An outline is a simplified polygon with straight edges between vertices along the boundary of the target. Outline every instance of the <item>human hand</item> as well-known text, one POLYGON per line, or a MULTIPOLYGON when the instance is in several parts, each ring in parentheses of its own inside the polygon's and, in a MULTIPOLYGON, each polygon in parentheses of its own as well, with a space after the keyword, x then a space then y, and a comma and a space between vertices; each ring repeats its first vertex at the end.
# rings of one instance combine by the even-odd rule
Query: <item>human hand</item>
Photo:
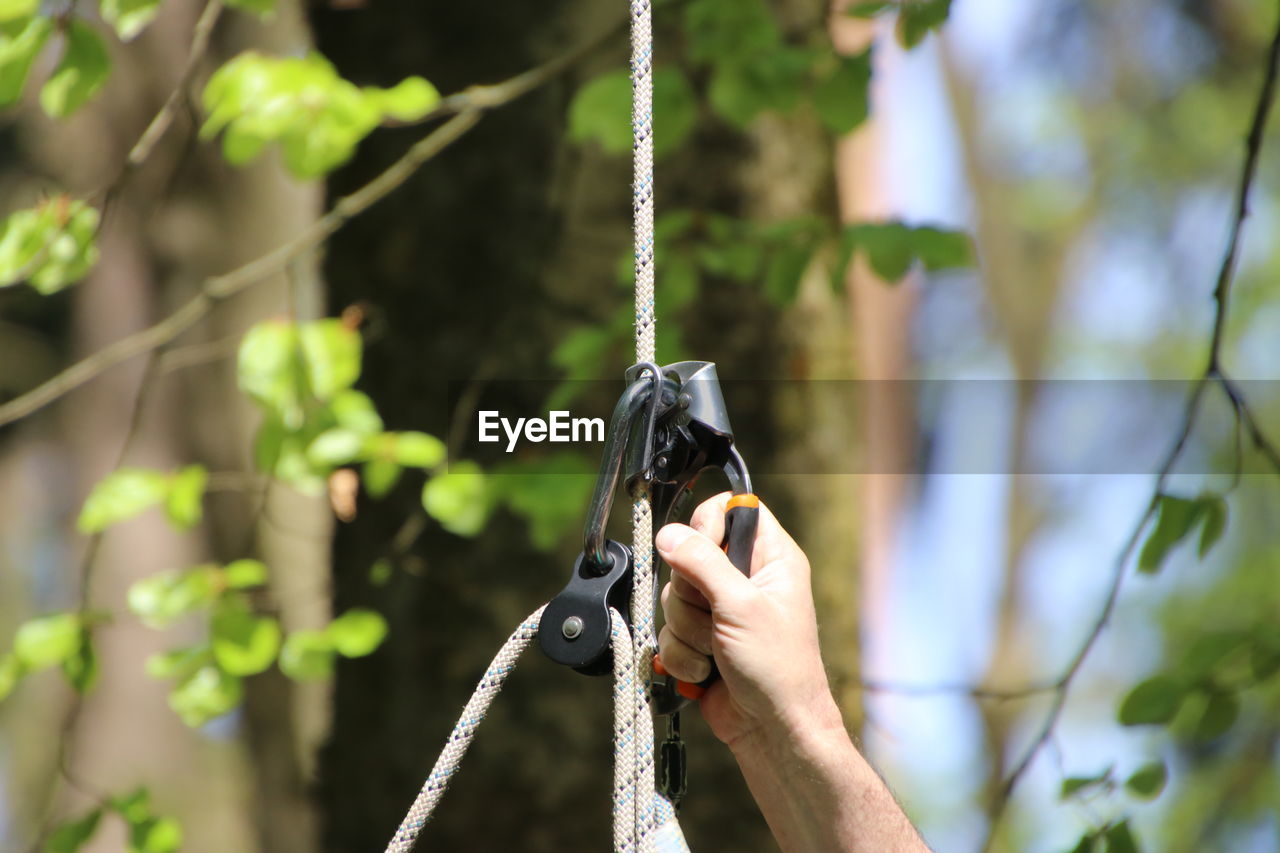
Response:
POLYGON ((659 635, 660 656, 668 673, 686 682, 700 682, 710 671, 709 655, 714 655, 722 676, 701 698, 699 707, 715 735, 732 748, 756 733, 788 733, 800 727, 842 728, 841 717, 832 697, 821 660, 807 557, 762 503, 749 579, 737 570, 718 546, 724 536, 725 508, 730 495, 725 492, 702 503, 695 512, 689 525, 667 524, 655 538, 658 552, 674 571, 662 592, 661 601, 666 622, 659 635))

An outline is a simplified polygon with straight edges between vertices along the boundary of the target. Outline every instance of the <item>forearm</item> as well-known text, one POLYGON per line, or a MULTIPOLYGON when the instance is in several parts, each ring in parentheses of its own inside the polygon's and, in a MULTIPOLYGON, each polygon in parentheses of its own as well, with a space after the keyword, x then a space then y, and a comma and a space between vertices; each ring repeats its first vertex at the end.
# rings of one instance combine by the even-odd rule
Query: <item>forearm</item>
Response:
POLYGON ((859 753, 836 716, 824 713, 820 719, 759 730, 731 746, 751 791, 782 850, 789 853, 927 853, 927 848, 881 779, 859 753))

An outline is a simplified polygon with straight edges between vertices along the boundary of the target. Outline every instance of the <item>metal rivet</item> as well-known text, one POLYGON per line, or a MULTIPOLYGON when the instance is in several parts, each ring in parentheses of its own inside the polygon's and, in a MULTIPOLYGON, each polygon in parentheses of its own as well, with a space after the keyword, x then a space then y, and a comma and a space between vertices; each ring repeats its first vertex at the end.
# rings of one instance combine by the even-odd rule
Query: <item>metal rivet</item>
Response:
POLYGON ((583 620, 577 616, 571 616, 564 620, 561 628, 562 634, 566 639, 571 640, 575 639, 582 634, 584 626, 583 620))

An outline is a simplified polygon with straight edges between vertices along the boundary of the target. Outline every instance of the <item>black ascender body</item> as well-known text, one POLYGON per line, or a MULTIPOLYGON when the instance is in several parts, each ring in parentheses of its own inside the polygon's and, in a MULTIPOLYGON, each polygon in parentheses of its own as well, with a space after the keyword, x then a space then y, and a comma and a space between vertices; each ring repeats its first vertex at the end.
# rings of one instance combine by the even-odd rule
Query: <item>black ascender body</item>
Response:
MULTIPOLYGON (((660 367, 650 363, 634 364, 625 374, 627 384, 610 420, 603 458, 586 521, 584 550, 576 560, 569 584, 546 606, 538 641, 549 658, 590 675, 606 674, 612 669, 610 607, 629 619, 634 556, 625 544, 605 538, 605 525, 620 481, 631 495, 642 493, 647 485, 652 503, 655 532, 678 512, 700 474, 708 468, 722 469, 735 496, 727 513, 724 547, 732 563, 747 575, 756 531, 757 511, 748 471, 735 446, 714 363, 687 361, 660 367)), ((717 676, 713 674, 700 685, 685 685, 663 675, 650 685, 654 709, 661 714, 673 713, 694 698, 717 676)))

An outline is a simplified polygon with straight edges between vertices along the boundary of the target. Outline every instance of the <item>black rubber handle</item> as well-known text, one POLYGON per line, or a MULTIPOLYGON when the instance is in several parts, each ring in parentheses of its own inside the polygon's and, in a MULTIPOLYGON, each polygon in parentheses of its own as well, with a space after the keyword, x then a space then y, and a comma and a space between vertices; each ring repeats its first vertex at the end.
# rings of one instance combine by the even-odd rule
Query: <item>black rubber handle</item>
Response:
MULTIPOLYGON (((746 494, 731 497, 726 515, 725 532, 722 547, 734 567, 749 577, 759 517, 758 500, 754 495, 746 494)), ((707 678, 695 684, 679 681, 660 670, 658 674, 664 677, 654 683, 654 696, 655 710, 660 714, 672 713, 701 697, 708 687, 720 677, 715 660, 711 658, 711 671, 707 678)), ((661 667, 660 661, 655 658, 655 667, 661 667)))

